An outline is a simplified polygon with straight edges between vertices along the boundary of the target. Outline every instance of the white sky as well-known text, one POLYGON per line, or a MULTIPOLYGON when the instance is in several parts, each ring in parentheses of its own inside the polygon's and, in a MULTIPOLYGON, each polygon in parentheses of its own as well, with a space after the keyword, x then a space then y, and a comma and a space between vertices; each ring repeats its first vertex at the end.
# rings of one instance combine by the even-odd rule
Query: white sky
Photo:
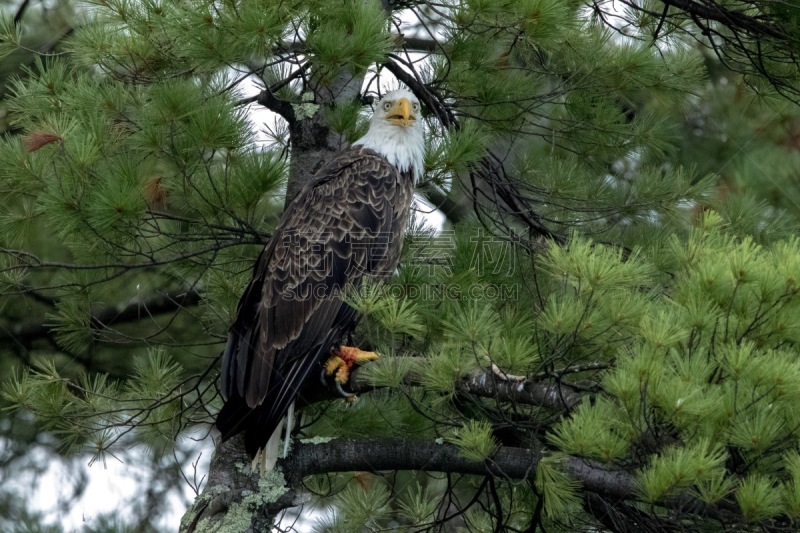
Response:
MULTIPOLYGON (((31 472, 21 471, 12 479, 4 480, 4 485, 18 494, 29 495, 28 510, 44 513, 46 525, 60 525, 66 531, 81 531, 86 526, 96 525, 99 516, 114 512, 123 521, 131 516, 126 507, 139 499, 143 483, 150 478, 151 473, 146 464, 145 448, 140 447, 125 451, 114 458, 109 456, 104 463, 100 460, 89 466, 91 457, 84 455, 60 461, 52 452, 41 447, 33 447, 30 453, 33 459, 47 465, 45 473, 40 477, 31 472), (87 484, 80 498, 74 499, 73 488, 74 481, 82 474, 86 474, 87 484), (60 505, 68 501, 69 505, 60 505)), ((175 480, 175 490, 168 492, 168 505, 172 510, 157 526, 164 531, 176 531, 187 504, 194 500, 194 494, 186 482, 181 478, 175 480)), ((189 455, 192 463, 197 463, 197 470, 200 475, 206 475, 213 447, 209 438, 198 442, 189 455)), ((183 473, 191 480, 193 473, 191 469, 183 473)))

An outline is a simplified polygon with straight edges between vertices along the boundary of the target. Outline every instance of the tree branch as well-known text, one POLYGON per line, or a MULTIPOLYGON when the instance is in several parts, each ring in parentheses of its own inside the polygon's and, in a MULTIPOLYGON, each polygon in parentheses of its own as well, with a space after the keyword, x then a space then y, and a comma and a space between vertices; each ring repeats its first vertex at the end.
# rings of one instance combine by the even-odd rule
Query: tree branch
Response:
POLYGON ((21 21, 26 11, 30 4, 30 0, 23 0, 23 1, 18 8, 14 16, 13 20, 14 24, 19 24, 21 21))
MULTIPOLYGON (((738 28, 746 31, 755 37, 762 36, 768 36, 783 41, 795 40, 778 26, 764 23, 753 17, 737 11, 726 8, 715 2, 707 2, 701 3, 690 0, 660 0, 667 6, 672 6, 692 15, 717 22, 731 28, 738 28)), ((625 2, 625 4, 638 9, 633 2, 625 2)))
MULTIPOLYGON (((509 480, 531 480, 543 455, 530 449, 501 447, 485 462, 465 460, 455 445, 423 441, 382 439, 336 439, 320 444, 295 442, 289 456, 278 463, 279 472, 271 472, 264 479, 251 471, 241 437, 220 444, 212 461, 209 482, 182 520, 181 531, 190 532, 222 527, 232 514, 242 516, 244 510, 250 521, 249 531, 265 530, 272 526, 271 518, 283 510, 298 503, 303 479, 311 475, 336 472, 416 470, 486 476, 509 480), (285 483, 283 487, 270 486, 275 480, 285 483)), ((595 462, 567 456, 561 464, 566 473, 582 483, 585 490, 614 499, 627 499, 635 495, 636 483, 632 475, 622 470, 611 470, 595 462)))
POLYGON ((534 381, 529 379, 517 380, 509 380, 499 377, 491 370, 479 370, 472 373, 458 381, 456 385, 459 391, 473 394, 477 396, 496 399, 500 401, 545 407, 564 413, 569 412, 582 401, 583 396, 573 391, 565 384, 534 381))
MULTIPOLYGON (((96 310, 92 314, 90 321, 93 327, 106 327, 122 323, 133 322, 151 316, 175 312, 185 307, 198 304, 201 298, 201 294, 194 290, 180 292, 176 291, 157 292, 140 296, 120 305, 103 307, 96 310)), ((53 335, 51 329, 40 321, 24 323, 19 323, 0 331, 0 345, 7 344, 29 346, 35 341, 41 339, 51 339, 53 335)))
MULTIPOLYGON (((568 383, 556 383, 549 381, 540 381, 535 378, 505 379, 491 369, 480 369, 472 372, 456 381, 455 386, 458 392, 484 398, 494 398, 500 401, 524 405, 530 405, 547 408, 563 414, 569 413, 584 399, 584 395, 570 388, 568 383)), ((365 370, 367 366, 355 368, 351 373, 349 383, 343 388, 357 394, 367 393, 382 387, 376 386, 365 370)), ((328 388, 320 387, 316 380, 312 380, 311 384, 302 391, 300 407, 322 401, 340 398, 339 394, 328 388)), ((411 370, 404 376, 403 383, 409 386, 422 386, 422 379, 418 371, 411 370)), ((391 364, 398 358, 381 358, 368 366, 391 364)), ((419 358, 409 357, 413 365, 419 364, 419 358)))
POLYGON ((276 113, 289 122, 294 122, 296 119, 294 111, 290 102, 279 99, 269 90, 265 89, 259 93, 256 100, 259 104, 276 113))
MULTIPOLYGON (((240 531, 254 532, 271 530, 275 519, 285 509, 301 504, 305 498, 303 492, 303 480, 309 476, 328 473, 363 471, 373 472, 407 470, 493 477, 496 480, 533 481, 539 463, 549 453, 523 448, 502 446, 488 459, 482 462, 465 459, 456 446, 446 443, 401 439, 333 439, 323 443, 294 442, 289 456, 280 460, 275 470, 262 476, 252 471, 242 437, 238 436, 219 445, 212 459, 208 483, 182 519, 180 532, 219 530, 236 519, 240 531)), ((589 497, 607 507, 627 506, 623 502, 637 503, 638 483, 632 474, 623 469, 572 456, 561 456, 559 468, 580 484, 589 497)), ((705 504, 687 492, 655 505, 701 516, 736 521, 740 512, 737 506, 724 501, 714 506, 705 504)))
POLYGON ((411 51, 432 53, 441 50, 442 44, 434 39, 426 38, 408 37, 402 34, 396 34, 396 38, 404 49, 411 51))

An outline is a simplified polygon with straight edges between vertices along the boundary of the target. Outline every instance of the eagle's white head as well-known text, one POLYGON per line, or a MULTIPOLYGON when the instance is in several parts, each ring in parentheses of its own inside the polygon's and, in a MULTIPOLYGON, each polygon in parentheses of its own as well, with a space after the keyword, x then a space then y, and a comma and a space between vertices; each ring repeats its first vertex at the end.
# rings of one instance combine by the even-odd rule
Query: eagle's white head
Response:
POLYGON ((367 133, 354 143, 376 151, 384 157, 401 172, 411 171, 415 185, 422 176, 424 169, 424 134, 419 101, 411 92, 405 89, 397 89, 384 95, 377 104, 367 133))

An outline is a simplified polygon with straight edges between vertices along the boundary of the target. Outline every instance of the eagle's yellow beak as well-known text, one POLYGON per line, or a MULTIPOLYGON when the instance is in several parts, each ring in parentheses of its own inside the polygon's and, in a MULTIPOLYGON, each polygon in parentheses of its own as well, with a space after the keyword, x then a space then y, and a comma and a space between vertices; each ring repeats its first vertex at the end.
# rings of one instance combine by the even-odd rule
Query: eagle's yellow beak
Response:
POLYGON ((401 126, 410 126, 416 121, 416 117, 413 113, 411 102, 406 98, 400 98, 395 101, 387 113, 386 119, 393 124, 401 126))

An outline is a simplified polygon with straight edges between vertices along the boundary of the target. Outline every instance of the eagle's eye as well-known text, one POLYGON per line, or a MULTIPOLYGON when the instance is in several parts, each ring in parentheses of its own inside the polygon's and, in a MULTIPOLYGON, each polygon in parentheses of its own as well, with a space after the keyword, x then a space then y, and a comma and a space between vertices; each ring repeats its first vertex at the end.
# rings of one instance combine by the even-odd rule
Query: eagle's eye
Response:
POLYGON ((419 103, 416 103, 416 102, 412 104, 412 107, 413 111, 417 112, 419 109, 419 103))
POLYGON ((390 110, 392 105, 391 102, 387 101, 385 102, 384 102, 382 106, 384 111, 386 111, 390 110))

